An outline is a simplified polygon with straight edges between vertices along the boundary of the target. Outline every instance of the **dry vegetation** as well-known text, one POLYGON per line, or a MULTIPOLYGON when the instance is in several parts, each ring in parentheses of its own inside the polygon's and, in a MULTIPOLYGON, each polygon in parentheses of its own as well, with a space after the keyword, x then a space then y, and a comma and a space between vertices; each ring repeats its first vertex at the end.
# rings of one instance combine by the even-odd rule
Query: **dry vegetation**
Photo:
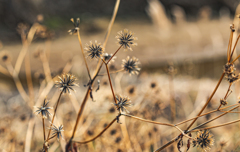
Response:
MULTIPOLYGON (((0 72, 7 77, 12 78, 18 92, 14 91, 10 92, 2 91, 0 101, 1 106, 0 141, 2 151, 85 151, 104 151, 108 152, 135 151, 217 151, 221 152, 228 151, 239 151, 239 104, 238 96, 239 92, 239 76, 237 67, 238 57, 236 48, 240 35, 237 35, 238 29, 233 23, 230 27, 230 35, 228 46, 225 51, 225 63, 221 67, 219 81, 208 79, 198 79, 188 76, 176 75, 180 70, 170 62, 166 74, 140 72, 141 65, 137 57, 142 55, 136 52, 140 48, 136 46, 137 40, 134 33, 125 29, 115 34, 111 32, 119 6, 120 0, 117 1, 102 45, 95 40, 88 42, 86 46, 82 44, 80 19, 71 19, 75 27, 68 32, 79 42, 71 44, 77 46, 82 57, 75 57, 69 52, 63 53, 62 57, 65 61, 56 64, 65 65, 60 70, 52 68, 50 58, 50 40, 52 36, 43 25, 36 23, 30 27, 21 24, 18 29, 22 39, 22 48, 19 54, 13 58, 8 51, 1 51, 1 60, 0 72), (33 56, 30 52, 30 45, 36 37, 48 37, 45 49, 39 48, 34 52, 35 62, 41 63, 42 73, 32 69, 37 68, 30 62, 33 56), (116 51, 109 51, 106 46, 110 35, 116 35, 118 46, 111 47, 116 51), (20 74, 25 76, 26 83, 20 79, 20 74)), ((162 37, 158 37, 159 41, 168 43, 165 47, 173 45, 173 42, 183 43, 183 38, 174 37, 177 31, 168 32, 172 27, 165 25, 159 24, 158 17, 152 10, 160 9, 150 7, 148 11, 152 17, 157 27, 161 27, 160 32, 165 31, 162 37)), ((190 46, 199 48, 200 43, 196 35, 190 33, 191 38, 194 42, 190 46)), ((9 90, 8 82, 0 84, 3 90, 9 90)), ((171 57, 159 62, 168 62, 171 57)), ((219 48, 215 43, 214 49, 219 48)), ((156 4, 151 7, 159 6, 156 4)))

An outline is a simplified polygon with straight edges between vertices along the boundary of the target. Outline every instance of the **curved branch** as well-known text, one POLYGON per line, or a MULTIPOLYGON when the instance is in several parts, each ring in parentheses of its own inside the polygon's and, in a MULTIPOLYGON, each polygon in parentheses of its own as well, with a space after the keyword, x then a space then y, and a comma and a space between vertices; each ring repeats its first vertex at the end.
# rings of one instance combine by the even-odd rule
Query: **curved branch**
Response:
POLYGON ((110 122, 112 123, 107 124, 109 125, 105 127, 98 135, 91 139, 86 141, 73 141, 76 143, 81 144, 85 144, 94 140, 101 136, 113 123, 117 120, 117 117, 110 122))

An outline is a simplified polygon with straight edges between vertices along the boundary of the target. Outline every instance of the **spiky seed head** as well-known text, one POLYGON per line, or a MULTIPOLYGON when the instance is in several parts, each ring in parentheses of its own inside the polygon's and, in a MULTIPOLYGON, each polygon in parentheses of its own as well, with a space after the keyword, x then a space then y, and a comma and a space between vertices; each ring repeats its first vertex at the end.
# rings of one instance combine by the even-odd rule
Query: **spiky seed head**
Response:
POLYGON ((130 107, 131 105, 131 103, 130 98, 126 96, 124 97, 120 95, 118 96, 116 96, 117 104, 114 104, 120 112, 121 109, 122 112, 127 111, 125 112, 129 112, 126 108, 126 107, 130 107))
POLYGON ((61 91, 65 93, 70 93, 70 90, 75 91, 72 87, 75 86, 79 86, 74 82, 76 81, 76 77, 74 75, 70 74, 63 74, 60 76, 58 76, 59 80, 55 82, 56 88, 57 86, 60 90, 61 91))
POLYGON ((131 75, 131 74, 135 74, 138 75, 140 70, 140 68, 138 66, 140 63, 138 59, 134 57, 130 58, 129 55, 127 58, 122 60, 122 66, 123 70, 127 72, 131 75))
POLYGON ((59 141, 60 137, 63 139, 62 134, 62 133, 64 130, 63 129, 63 125, 61 125, 58 127, 57 127, 54 125, 51 126, 53 127, 49 128, 53 131, 51 139, 52 138, 54 138, 56 136, 59 141))
POLYGON ((129 49, 131 52, 132 50, 131 46, 135 46, 138 44, 133 42, 135 40, 137 40, 137 37, 133 37, 134 33, 130 31, 127 30, 129 29, 124 29, 124 31, 119 31, 117 36, 116 37, 118 41, 118 43, 117 41, 118 45, 122 46, 126 52, 127 49, 129 49))
POLYGON ((70 19, 73 24, 75 28, 73 29, 71 29, 68 31, 70 35, 76 34, 79 29, 80 19, 81 18, 77 18, 75 22, 73 18, 72 18, 70 19))
POLYGON ((94 42, 96 43, 92 43, 92 42, 91 40, 89 46, 87 43, 85 49, 88 57, 92 58, 91 59, 95 58, 97 59, 101 57, 103 53, 103 49, 101 45, 101 43, 97 43, 97 41, 94 42))
POLYGON ((49 102, 47 99, 48 98, 45 98, 42 106, 40 107, 34 107, 37 108, 36 112, 35 110, 36 114, 41 114, 42 118, 46 119, 50 117, 51 116, 51 112, 50 114, 49 109, 52 109, 52 107, 47 107, 47 106, 49 102))
POLYGON ((212 145, 213 147, 214 142, 213 135, 208 132, 210 131, 206 130, 202 130, 204 131, 199 131, 196 138, 195 139, 194 141, 193 139, 193 147, 197 146, 199 148, 205 151, 209 151, 211 147, 212 145))

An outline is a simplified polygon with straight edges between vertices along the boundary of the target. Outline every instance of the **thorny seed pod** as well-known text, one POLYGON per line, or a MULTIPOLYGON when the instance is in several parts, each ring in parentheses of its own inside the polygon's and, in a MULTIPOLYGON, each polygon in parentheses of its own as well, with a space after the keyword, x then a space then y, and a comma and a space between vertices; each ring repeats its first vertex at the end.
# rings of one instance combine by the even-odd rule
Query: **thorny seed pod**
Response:
POLYGON ((74 82, 76 81, 76 77, 72 76, 74 75, 68 74, 63 74, 60 76, 58 76, 59 79, 60 80, 55 82, 56 87, 60 88, 61 91, 65 93, 68 92, 69 94, 71 89, 73 91, 75 90, 71 87, 75 86, 79 86, 74 82))
POLYGON ((208 132, 210 131, 205 130, 203 131, 199 131, 196 138, 195 139, 194 141, 193 139, 193 147, 197 146, 199 148, 205 151, 211 150, 210 149, 211 147, 214 143, 213 135, 208 132))
POLYGON ((103 52, 103 49, 100 43, 97 43, 97 41, 95 41, 94 45, 91 40, 89 46, 87 43, 85 49, 87 53, 87 56, 91 58, 91 59, 96 58, 96 59, 100 58, 103 52))
POLYGON ((42 106, 40 107, 35 107, 38 109, 35 111, 37 114, 41 114, 41 116, 45 119, 50 117, 51 113, 50 114, 49 109, 52 109, 52 107, 47 107, 47 106, 49 102, 46 98, 45 98, 42 106))
POLYGON ((76 21, 76 23, 73 18, 70 19, 74 25, 75 28, 68 31, 70 35, 76 34, 79 29, 80 19, 81 18, 77 18, 76 21))
POLYGON ((134 46, 135 46, 138 44, 133 42, 135 40, 137 40, 137 37, 133 37, 134 33, 130 31, 129 31, 126 29, 125 28, 123 32, 121 31, 119 31, 117 36, 116 37, 118 41, 117 43, 121 46, 123 46, 124 50, 126 51, 128 48, 131 52, 132 50, 131 45, 134 46))
POLYGON ((53 130, 52 137, 50 138, 54 138, 56 135, 58 140, 60 139, 60 136, 63 140, 62 133, 63 130, 64 132, 63 128, 63 125, 61 125, 58 127, 57 128, 54 124, 51 128, 52 132, 53 130))
POLYGON ((131 102, 129 98, 127 97, 123 97, 120 95, 118 96, 116 96, 116 98, 118 103, 117 104, 113 104, 117 107, 117 110, 121 110, 122 112, 125 111, 129 113, 129 111, 124 107, 130 107, 131 106, 131 102))
POLYGON ((134 57, 130 58, 129 55, 126 60, 124 58, 122 61, 122 66, 123 70, 127 72, 131 75, 131 74, 135 74, 138 75, 140 70, 140 68, 138 66, 140 63, 138 59, 134 57))

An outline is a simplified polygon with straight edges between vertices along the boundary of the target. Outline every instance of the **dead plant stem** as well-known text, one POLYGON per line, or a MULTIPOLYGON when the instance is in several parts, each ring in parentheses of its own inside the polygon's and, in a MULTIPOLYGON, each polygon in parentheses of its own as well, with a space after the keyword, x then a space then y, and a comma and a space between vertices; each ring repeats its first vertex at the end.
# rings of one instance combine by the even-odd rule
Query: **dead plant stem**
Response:
POLYGON ((87 68, 88 75, 91 80, 91 78, 90 71, 88 65, 83 51, 83 47, 80 35, 80 31, 79 28, 77 34, 78 32, 78 38, 81 49, 82 54, 86 68, 87 68))
MULTIPOLYGON (((207 106, 216 92, 224 77, 225 73, 223 72, 214 90, 209 98, 201 110, 198 114, 197 116, 200 116, 201 114, 207 106)), ((187 130, 195 123, 198 118, 199 117, 195 118, 192 122, 187 128, 186 130, 187 130)))
POLYGON ((61 97, 63 93, 63 91, 61 91, 59 96, 55 107, 53 116, 50 126, 48 134, 46 141, 46 143, 49 139, 51 131, 51 128, 53 124, 56 113, 60 100, 61 97))
POLYGON ((85 144, 92 141, 96 139, 100 136, 113 124, 117 119, 118 118, 116 118, 112 120, 100 133, 93 138, 89 140, 85 141, 75 141, 76 143, 81 144, 85 144))
MULTIPOLYGON (((107 71, 108 77, 111 89, 113 97, 114 97, 115 104, 117 105, 117 108, 119 108, 117 104, 117 100, 114 92, 111 80, 109 70, 107 63, 105 64, 107 71)), ((117 52, 117 51, 116 50, 116 52, 117 52)))
POLYGON ((46 140, 45 129, 45 124, 43 116, 42 118, 43 130, 44 142, 46 140))
POLYGON ((92 86, 89 86, 84 98, 78 113, 76 121, 74 127, 71 138, 69 142, 71 142, 71 141, 74 137, 78 124, 83 112, 85 106, 89 95, 91 89, 89 88, 92 86))

